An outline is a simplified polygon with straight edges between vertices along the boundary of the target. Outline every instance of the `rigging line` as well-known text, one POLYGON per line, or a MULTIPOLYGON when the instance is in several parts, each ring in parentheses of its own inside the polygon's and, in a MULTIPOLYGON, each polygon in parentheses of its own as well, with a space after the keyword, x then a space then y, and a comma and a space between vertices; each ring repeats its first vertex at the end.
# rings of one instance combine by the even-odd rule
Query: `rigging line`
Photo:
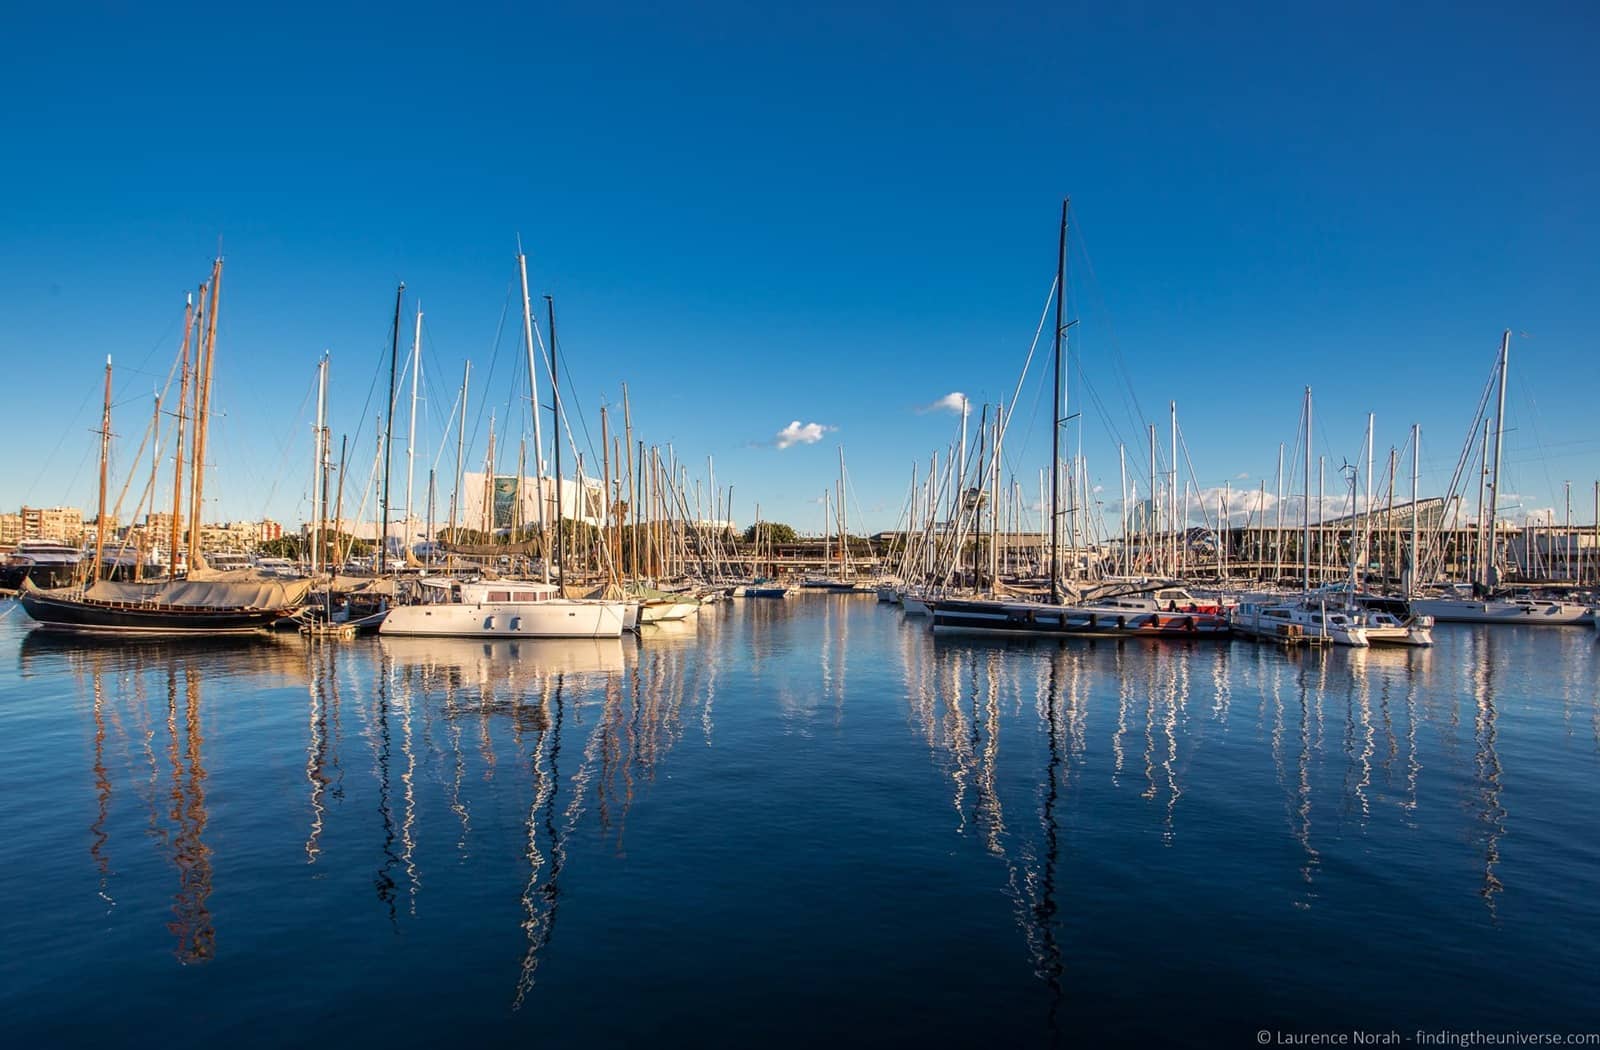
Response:
MULTIPOLYGON (((390 352, 389 341, 387 337, 379 347, 377 365, 372 371, 368 390, 356 428, 350 442, 358 448, 365 433, 365 428, 378 384, 379 376, 383 374, 385 364, 390 352)), ((386 337, 393 328, 392 319, 385 329, 386 337)))
POLYGON ((1130 422, 1142 421, 1147 418, 1140 402, 1124 357, 1109 308, 1088 250, 1088 240, 1084 222, 1080 213, 1075 222, 1078 234, 1073 243, 1088 272, 1090 289, 1094 292, 1097 305, 1104 313, 1104 321, 1108 338, 1112 345, 1112 361, 1114 374, 1121 378, 1128 399, 1132 402, 1133 412, 1130 416, 1130 422))
MULTIPOLYGON (((67 426, 60 435, 56 444, 41 465, 38 473, 28 488, 29 492, 35 491, 48 472, 53 461, 65 442, 65 437, 74 430, 82 415, 85 407, 94 396, 97 385, 92 385, 87 388, 83 399, 68 421, 67 426)), ((170 337, 177 320, 170 320, 158 339, 152 342, 138 366, 132 369, 118 369, 118 375, 123 371, 143 373, 142 369, 154 354, 170 337)), ((170 386, 170 373, 167 385, 170 386)), ((83 468, 80 463, 79 472, 83 468)))
MULTIPOLYGON (((575 405, 581 429, 584 434, 588 453, 591 458, 598 459, 593 439, 588 427, 581 399, 574 397, 570 401, 575 405)), ((560 355, 562 366, 562 373, 567 377, 567 390, 576 390, 576 384, 568 366, 571 357, 560 355)), ((566 407, 569 399, 563 397, 563 416, 567 416, 566 407)), ((567 426, 570 435, 570 421, 567 426)))
MULTIPOLYGON (((516 282, 508 282, 506 296, 490 348, 490 358, 488 372, 482 380, 484 392, 492 389, 492 382, 498 361, 503 339, 505 323, 516 282)), ((466 454, 469 460, 473 448, 476 446, 486 410, 490 400, 486 395, 478 400, 478 411, 475 417, 472 431, 467 442, 466 454)))
MULTIPOLYGON (((1537 405, 1520 374, 1516 384, 1516 399, 1522 403, 1534 441, 1534 452, 1545 480, 1550 499, 1554 504, 1556 489, 1553 479, 1549 471, 1548 455, 1539 430, 1539 414, 1537 405)), ((1510 462, 1520 462, 1511 458, 1510 462)))
POLYGON ((448 439, 451 433, 461 421, 456 420, 457 410, 460 406, 460 392, 458 387, 457 393, 450 410, 449 421, 446 426, 444 433, 441 435, 437 453, 430 469, 436 473, 449 443, 448 439))

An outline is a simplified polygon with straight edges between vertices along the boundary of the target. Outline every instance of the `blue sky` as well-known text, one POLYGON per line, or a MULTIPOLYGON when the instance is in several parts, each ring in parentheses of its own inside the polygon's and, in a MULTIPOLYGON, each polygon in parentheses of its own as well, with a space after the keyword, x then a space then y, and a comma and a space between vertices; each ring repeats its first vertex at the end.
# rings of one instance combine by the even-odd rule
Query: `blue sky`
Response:
MULTIPOLYGON (((220 236, 227 259, 215 398, 219 412, 207 517, 296 519, 308 509, 312 372, 323 348, 333 351, 333 433, 354 436, 387 343, 396 280, 423 303, 431 458, 467 357, 474 361, 474 403, 513 407, 514 312, 500 343, 495 387, 483 389, 521 234, 534 295, 554 294, 564 356, 590 428, 628 382, 639 436, 735 487, 735 509, 814 529, 844 446, 861 529, 893 525, 913 466, 950 442, 956 416, 917 410, 956 390, 978 403, 1011 395, 1053 275, 1059 198, 1073 196, 1073 388, 1099 390, 1116 432, 1135 443, 1175 398, 1199 485, 1270 483, 1280 441, 1293 442, 1303 385, 1316 390, 1316 448, 1335 464, 1357 458, 1367 411, 1377 413, 1379 457, 1422 423, 1424 490, 1438 491, 1451 471, 1504 327, 1515 330, 1506 487, 1514 513, 1559 503, 1566 479, 1586 522, 1600 457, 1593 412, 1600 385, 1599 183, 1600 18, 1589 4, 1247 7, 837 4, 433 9, 401 5, 359 14, 323 7, 149 12, 125 5, 9 12, 0 75, 7 162, 0 169, 0 343, 8 384, 0 505, 91 503, 99 372, 105 353, 117 360, 117 429, 130 457, 177 346, 184 292, 204 278, 220 236), (826 428, 817 442, 777 448, 773 438, 793 420, 826 428)), ((1030 492, 1048 455, 1047 392, 1029 381, 1007 455, 1030 492)), ((1092 476, 1111 500, 1119 487, 1113 432, 1092 412, 1082 428, 1092 476)), ((488 425, 470 418, 479 462, 488 425)), ((371 458, 370 420, 357 448, 371 458)))

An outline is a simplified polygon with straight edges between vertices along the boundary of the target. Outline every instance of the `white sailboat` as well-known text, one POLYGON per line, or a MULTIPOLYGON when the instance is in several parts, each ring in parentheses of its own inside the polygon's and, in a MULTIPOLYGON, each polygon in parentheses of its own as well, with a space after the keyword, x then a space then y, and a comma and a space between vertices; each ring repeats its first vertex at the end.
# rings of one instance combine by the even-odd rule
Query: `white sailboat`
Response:
POLYGON ((1496 562, 1495 526, 1501 487, 1500 468, 1504 432, 1507 374, 1511 333, 1509 329, 1503 332, 1497 370, 1498 408, 1494 424, 1488 512, 1482 534, 1487 538, 1480 556, 1481 568, 1474 592, 1415 598, 1411 603, 1414 612, 1434 617, 1438 622, 1462 622, 1540 626, 1578 625, 1589 622, 1594 614, 1583 603, 1542 598, 1529 593, 1509 594, 1499 592, 1499 571, 1496 562))
POLYGON ((624 602, 561 598, 555 585, 531 581, 484 581, 465 583, 451 578, 419 578, 421 601, 391 609, 378 631, 382 635, 493 638, 620 638, 627 610, 624 602))

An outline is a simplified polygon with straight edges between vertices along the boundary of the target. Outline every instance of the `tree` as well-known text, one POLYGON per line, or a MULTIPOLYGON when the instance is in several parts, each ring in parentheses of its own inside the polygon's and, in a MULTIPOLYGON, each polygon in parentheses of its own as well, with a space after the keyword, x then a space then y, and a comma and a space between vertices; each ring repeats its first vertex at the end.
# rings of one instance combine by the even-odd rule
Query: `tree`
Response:
POLYGON ((762 522, 758 525, 753 524, 746 529, 741 537, 742 542, 749 544, 757 542, 757 530, 760 529, 760 543, 791 544, 797 542, 798 536, 794 528, 786 524, 777 522, 762 522))
POLYGON ((285 535, 275 539, 266 541, 259 546, 258 553, 263 556, 300 560, 302 549, 301 539, 297 536, 285 535))

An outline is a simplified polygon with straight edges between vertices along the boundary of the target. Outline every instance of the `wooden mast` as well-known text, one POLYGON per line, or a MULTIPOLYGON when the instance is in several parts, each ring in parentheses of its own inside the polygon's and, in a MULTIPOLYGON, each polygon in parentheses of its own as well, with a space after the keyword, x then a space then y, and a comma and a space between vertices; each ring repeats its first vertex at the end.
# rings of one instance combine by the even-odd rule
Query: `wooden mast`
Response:
POLYGON ((168 576, 176 579, 178 562, 178 549, 181 536, 182 502, 185 428, 191 371, 190 350, 190 338, 195 318, 193 296, 186 296, 185 325, 181 351, 180 392, 176 421, 173 488, 168 553, 168 576))
POLYGON ((103 555, 106 533, 107 495, 107 477, 111 431, 112 363, 110 355, 106 358, 99 472, 98 503, 96 526, 96 541, 93 577, 98 582, 103 572, 103 555))
POLYGON ((191 471, 192 485, 189 542, 189 572, 204 565, 200 549, 205 457, 208 433, 218 306, 223 261, 220 256, 215 259, 209 289, 210 298, 206 310, 206 331, 203 356, 196 392, 197 403, 194 446, 191 471))

